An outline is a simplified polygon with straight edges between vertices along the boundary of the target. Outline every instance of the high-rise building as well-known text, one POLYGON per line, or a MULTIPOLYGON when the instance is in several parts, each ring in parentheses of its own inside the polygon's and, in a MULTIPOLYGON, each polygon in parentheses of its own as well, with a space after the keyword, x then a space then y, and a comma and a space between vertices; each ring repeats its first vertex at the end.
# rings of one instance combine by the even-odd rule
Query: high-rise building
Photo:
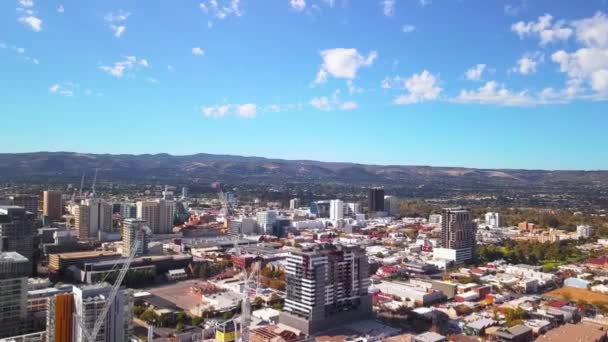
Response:
POLYGON ((184 186, 183 188, 182 186, 182 191, 181 198, 184 199, 188 198, 188 188, 184 186))
POLYGON ((162 234, 167 234, 172 233, 174 219, 176 211, 176 202, 172 200, 158 200, 159 210, 159 220, 158 218, 159 225, 157 233, 162 234))
POLYGON ((230 220, 228 224, 228 235, 233 236, 245 235, 249 235, 254 234, 257 229, 258 224, 255 219, 251 218, 242 217, 242 218, 230 220))
POLYGON ((434 249, 434 258, 448 259, 458 263, 473 259, 476 247, 476 225, 472 220, 469 210, 461 208, 444 208, 442 211, 442 221, 441 248, 434 249))
POLYGON ((138 238, 138 236, 141 241, 140 245, 137 248, 136 256, 148 254, 148 244, 150 229, 146 225, 146 221, 137 219, 124 219, 122 229, 123 252, 122 253, 124 257, 129 256, 131 252, 136 246, 136 242, 138 238))
POLYGON ((336 199, 330 201, 330 220, 339 220, 343 219, 344 215, 344 202, 338 199, 336 199))
POLYGON ((290 200, 290 208, 291 210, 298 209, 300 205, 300 200, 298 198, 294 198, 290 200))
POLYGON ((43 191, 43 217, 47 218, 52 221, 58 221, 62 216, 63 209, 62 208, 62 196, 61 192, 57 191, 49 190, 43 191))
POLYGON ((75 225, 79 230, 79 238, 84 240, 89 239, 94 239, 98 238, 100 232, 107 232, 111 231, 112 225, 112 205, 100 199, 92 198, 94 199, 88 199, 73 209, 75 220, 75 225))
POLYGON ((162 199, 155 201, 143 201, 137 202, 137 218, 140 219, 145 220, 154 234, 166 234, 172 232, 173 224, 176 208, 176 202, 172 200, 166 200, 162 199))
POLYGON ((502 218, 499 212, 489 212, 485 214, 485 226, 492 228, 498 228, 503 226, 502 218))
POLYGON ((265 211, 261 211, 256 213, 256 219, 261 231, 261 233, 266 234, 272 234, 272 230, 277 218, 279 212, 272 210, 265 211))
POLYGON ((591 226, 587 225, 579 225, 577 226, 576 237, 579 238, 584 238, 586 239, 592 236, 592 230, 591 226))
POLYGON ((318 218, 329 218, 330 205, 330 201, 323 200, 321 201, 317 201, 313 202, 310 204, 310 208, 311 214, 315 215, 318 218))
POLYGON ((25 210, 30 212, 36 216, 38 215, 39 201, 39 196, 33 195, 17 195, 9 197, 12 201, 12 205, 23 207, 25 208, 25 210))
POLYGON ((46 331, 47 335, 47 341, 52 342, 70 342, 74 341, 74 311, 75 307, 74 302, 74 295, 71 293, 65 293, 63 294, 58 294, 50 298, 48 302, 47 317, 47 327, 46 331))
POLYGON ((287 275, 285 304, 279 322, 295 328, 308 335, 354 320, 370 317, 372 312, 371 295, 367 292, 370 282, 369 278, 367 257, 364 249, 358 246, 327 245, 323 247, 315 246, 314 248, 290 251, 285 271, 287 275))
POLYGON ((381 212, 385 212, 384 205, 384 195, 385 197, 384 189, 379 187, 374 188, 370 188, 368 191, 368 209, 370 213, 381 212))
MULTIPOLYGON (((35 265, 34 254, 34 241, 37 234, 35 226, 35 215, 27 211, 23 207, 13 206, 0 206, 0 252, 16 252, 29 260, 31 266, 35 265)), ((30 274, 33 269, 33 267, 30 267, 30 274)))
MULTIPOLYGON (((74 287, 73 291, 74 301, 74 319, 80 320, 82 324, 72 323, 74 333, 73 342, 87 342, 82 326, 91 332, 97 319, 102 313, 104 307, 109 299, 112 286, 106 283, 98 283, 100 284, 88 285, 80 287, 74 287)), ((127 341, 130 335, 132 323, 131 310, 131 302, 130 295, 127 290, 119 289, 117 294, 111 303, 103 324, 99 332, 94 341, 105 342, 114 342, 127 341)))
POLYGON ((357 214, 361 214, 361 205, 360 203, 352 202, 350 203, 346 203, 346 213, 347 215, 352 217, 356 217, 357 214))
POLYGON ((11 336, 19 335, 27 332, 28 323, 26 319, 27 313, 27 277, 31 271, 31 267, 28 259, 16 252, 2 252, 0 255, 0 338, 11 336))
POLYGON ((398 216, 400 212, 400 210, 399 201, 397 197, 393 196, 384 196, 384 211, 388 213, 391 216, 398 216))

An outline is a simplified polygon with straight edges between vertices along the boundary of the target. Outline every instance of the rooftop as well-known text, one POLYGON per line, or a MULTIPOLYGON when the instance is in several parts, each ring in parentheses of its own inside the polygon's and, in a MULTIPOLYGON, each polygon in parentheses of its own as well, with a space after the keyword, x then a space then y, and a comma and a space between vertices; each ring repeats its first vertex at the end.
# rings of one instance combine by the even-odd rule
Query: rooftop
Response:
POLYGON ((575 341, 600 341, 605 336, 607 331, 604 327, 590 323, 582 323, 580 324, 567 324, 556 328, 549 331, 543 335, 538 337, 536 341, 546 341, 557 342, 562 341, 566 342, 575 341))
POLYGON ((20 254, 16 252, 0 252, 0 262, 5 262, 9 261, 18 262, 28 262, 28 259, 20 254))
POLYGON ((57 256, 63 259, 72 259, 87 258, 98 257, 113 256, 120 257, 122 254, 110 251, 83 251, 81 252, 72 252, 66 253, 52 254, 49 256, 57 256))

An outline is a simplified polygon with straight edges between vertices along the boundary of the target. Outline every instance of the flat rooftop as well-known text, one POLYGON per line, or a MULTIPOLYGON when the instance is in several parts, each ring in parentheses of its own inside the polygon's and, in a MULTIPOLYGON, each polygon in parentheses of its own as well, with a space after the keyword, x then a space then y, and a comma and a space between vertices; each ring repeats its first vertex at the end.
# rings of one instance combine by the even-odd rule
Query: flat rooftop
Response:
POLYGON ((109 251, 83 251, 81 252, 73 252, 54 254, 49 255, 52 256, 58 256, 59 258, 66 259, 90 258, 95 257, 116 256, 120 257, 121 255, 120 253, 109 251))
POLYGON ((26 262, 30 261, 27 258, 16 252, 0 252, 0 262, 12 261, 15 262, 26 262))
POLYGON ((566 342, 577 341, 598 341, 602 339, 602 337, 606 336, 607 331, 604 327, 591 323, 582 323, 578 324, 568 324, 558 327, 547 332, 543 335, 538 337, 536 341, 566 342))

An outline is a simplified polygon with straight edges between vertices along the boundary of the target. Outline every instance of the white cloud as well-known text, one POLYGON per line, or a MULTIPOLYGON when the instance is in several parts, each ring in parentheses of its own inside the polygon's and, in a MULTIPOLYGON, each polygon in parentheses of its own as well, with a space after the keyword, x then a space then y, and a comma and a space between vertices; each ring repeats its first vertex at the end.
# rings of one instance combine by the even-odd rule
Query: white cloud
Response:
POLYGON ((103 19, 108 22, 108 27, 113 31, 116 38, 120 38, 126 30, 126 24, 125 24, 131 13, 123 10, 118 10, 120 11, 108 13, 103 19))
POLYGON ((198 47, 193 47, 191 51, 193 55, 197 56, 201 56, 204 55, 204 50, 202 48, 198 47))
POLYGON ((305 9, 306 5, 306 4, 305 0, 290 0, 290 7, 297 11, 302 11, 305 9))
POLYGON ((371 66, 378 55, 375 51, 370 52, 367 57, 360 55, 357 50, 352 48, 348 49, 344 48, 337 48, 320 51, 323 62, 315 80, 315 83, 322 83, 326 81, 329 74, 335 78, 351 80, 355 78, 359 68, 366 66, 371 66))
POLYGON ((121 9, 116 12, 111 12, 107 14, 104 18, 107 22, 122 22, 126 21, 131 14, 130 12, 127 12, 121 9))
POLYGON ((433 2, 430 0, 419 0, 419 2, 420 6, 424 7, 429 5, 433 2))
MULTIPOLYGON (((547 103, 546 99, 537 99, 532 96, 525 90, 517 92, 508 89, 494 81, 490 81, 476 90, 461 90, 460 94, 455 98, 451 100, 458 103, 467 103, 486 104, 504 106, 527 106, 547 103)), ((546 89, 540 93, 548 97, 550 91, 546 89)))
POLYGON ((243 104, 227 104, 204 107, 201 107, 201 111, 204 116, 214 118, 221 118, 225 117, 229 115, 235 115, 242 118, 256 118, 258 111, 258 106, 253 103, 247 103, 243 104))
POLYGON ((343 110, 352 110, 358 108, 358 104, 356 102, 352 101, 347 101, 349 102, 345 102, 340 105, 340 109, 343 110))
POLYGON ((520 21, 511 25, 511 30, 519 35, 520 39, 529 36, 538 36, 540 39, 540 45, 543 46, 549 43, 566 40, 572 35, 573 31, 570 27, 564 27, 564 21, 558 21, 552 24, 553 18, 549 13, 539 17, 537 21, 527 22, 520 21))
POLYGON ((310 104, 314 107, 320 110, 327 111, 331 110, 332 108, 329 98, 325 96, 321 96, 323 97, 319 97, 311 99, 310 104))
POLYGON ((75 88, 79 87, 78 86, 78 85, 71 82, 65 82, 60 84, 56 83, 57 84, 52 84, 49 88, 49 92, 53 94, 62 95, 60 96, 70 97, 74 96, 75 92, 75 88))
POLYGON ((604 36, 608 33, 608 18, 603 12, 598 12, 592 17, 571 22, 576 29, 575 33, 577 41, 581 43, 582 47, 573 52, 568 52, 564 50, 557 51, 551 55, 551 60, 559 65, 560 71, 564 73, 568 76, 567 85, 567 92, 573 96, 583 92, 589 87, 594 93, 592 96, 597 99, 608 99, 608 85, 606 79, 608 75, 608 37, 604 36))
POLYGON ((18 18, 18 21, 29 26, 33 31, 38 32, 42 30, 42 20, 39 18, 33 15, 26 15, 28 16, 23 16, 18 18))
POLYGON ((58 4, 57 11, 59 13, 64 13, 65 11, 64 6, 60 4, 59 6, 58 4))
POLYGON ((443 89, 438 86, 438 79, 432 74, 426 70, 424 70, 419 74, 415 74, 405 80, 405 88, 409 93, 395 98, 393 102, 400 105, 411 104, 422 102, 428 100, 436 100, 443 89))
POLYGON ((114 30, 114 33, 115 37, 119 38, 122 36, 126 29, 126 26, 122 25, 118 26, 114 25, 109 26, 114 30))
POLYGON ((333 8, 335 3, 335 0, 322 0, 331 8, 333 8))
POLYGON ((517 61, 517 65, 509 71, 519 73, 525 75, 531 74, 536 72, 538 65, 544 61, 544 54, 538 52, 530 54, 530 53, 525 54, 517 61))
POLYGON ((405 33, 410 33, 414 31, 416 29, 414 25, 403 25, 402 28, 402 32, 405 33))
POLYGON ((34 2, 31 0, 18 0, 19 5, 25 8, 30 8, 34 6, 34 2))
POLYGON ((345 110, 352 110, 358 108, 358 104, 353 101, 349 101, 343 102, 339 99, 340 89, 336 89, 331 97, 331 98, 326 96, 316 97, 310 100, 310 105, 319 110, 326 111, 330 111, 334 109, 345 110))
POLYGON ((174 67, 171 65, 167 65, 167 70, 171 72, 174 71, 174 67))
POLYGON ((221 118, 227 115, 230 109, 230 105, 220 105, 218 106, 202 107, 201 110, 203 114, 207 117, 217 118, 221 118))
POLYGON ((480 80, 483 73, 486 67, 486 64, 478 64, 473 67, 469 69, 465 72, 465 77, 469 80, 477 81, 480 80))
POLYGON ((159 80, 153 77, 148 77, 146 80, 147 82, 152 84, 156 84, 160 83, 159 80))
MULTIPOLYGON (((232 16, 240 17, 244 14, 240 6, 240 0, 221 1, 215 0, 207 0, 209 1, 199 3, 199 6, 203 12, 217 19, 222 20, 232 16)), ((209 27, 213 26, 212 21, 209 21, 208 24, 209 27)))
POLYGON ((394 15, 395 10, 396 0, 384 0, 380 2, 383 8, 383 14, 388 17, 390 17, 394 15))
POLYGON ((246 103, 248 104, 237 105, 236 109, 237 115, 243 118, 255 118, 257 114, 257 108, 256 104, 250 103, 246 103))
POLYGON ((576 34, 577 40, 581 42, 585 46, 593 48, 608 48, 608 18, 603 12, 597 12, 593 17, 580 20, 573 22, 573 25, 576 29, 576 34))
POLYGON ((99 66, 100 69, 117 78, 120 78, 124 76, 125 72, 130 71, 135 71, 141 67, 145 68, 149 67, 149 62, 145 59, 138 59, 134 56, 127 56, 124 60, 116 62, 111 66, 99 66))

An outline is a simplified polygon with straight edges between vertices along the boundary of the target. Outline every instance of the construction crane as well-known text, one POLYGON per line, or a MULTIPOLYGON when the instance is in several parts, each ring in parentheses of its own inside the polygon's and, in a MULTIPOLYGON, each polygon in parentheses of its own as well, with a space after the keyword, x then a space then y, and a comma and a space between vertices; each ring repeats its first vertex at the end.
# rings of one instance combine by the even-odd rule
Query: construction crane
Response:
POLYGON ((94 177, 93 181, 92 186, 90 197, 93 198, 95 197, 96 193, 95 194, 96 184, 97 180, 98 168, 95 169, 94 177))
POLYGON ((92 330, 89 332, 82 319, 76 316, 76 319, 82 330, 85 337, 88 342, 95 342, 98 334, 107 317, 108 312, 120 288, 122 282, 128 271, 130 266, 143 242, 144 238, 144 234, 150 234, 150 228, 145 226, 137 232, 135 244, 129 255, 123 264, 117 277, 112 286, 105 305, 96 320, 92 330))
POLYGON ((243 272, 244 276, 243 277, 244 283, 240 293, 242 297, 241 302, 241 316, 219 323, 215 324, 214 328, 216 329, 216 340, 223 342, 227 342, 226 335, 225 337, 226 328, 232 324, 234 329, 235 336, 234 341, 243 342, 249 342, 249 329, 251 322, 251 305, 250 294, 255 293, 255 297, 258 293, 260 262, 258 261, 251 265, 251 268, 249 274, 245 269, 243 272), (222 339, 217 335, 217 329, 222 326, 224 334, 222 339), (240 317, 240 328, 237 324, 237 321, 240 317), (256 283, 252 288, 251 284, 252 282, 256 283))
MULTIPOLYGON (((79 192, 79 198, 82 199, 82 191, 84 184, 85 175, 84 172, 81 178, 80 186, 78 190, 79 192)), ((76 189, 74 189, 71 199, 71 203, 73 204, 75 203, 76 189)))

